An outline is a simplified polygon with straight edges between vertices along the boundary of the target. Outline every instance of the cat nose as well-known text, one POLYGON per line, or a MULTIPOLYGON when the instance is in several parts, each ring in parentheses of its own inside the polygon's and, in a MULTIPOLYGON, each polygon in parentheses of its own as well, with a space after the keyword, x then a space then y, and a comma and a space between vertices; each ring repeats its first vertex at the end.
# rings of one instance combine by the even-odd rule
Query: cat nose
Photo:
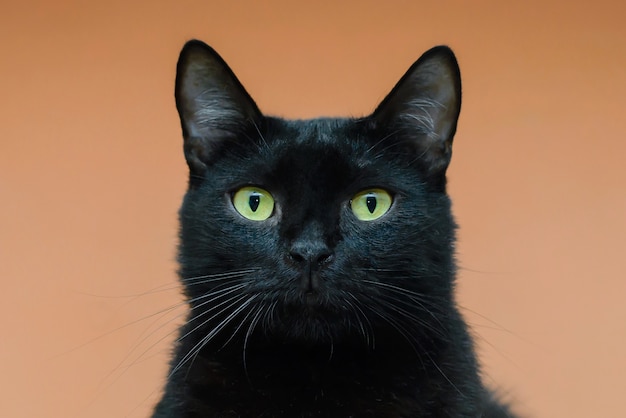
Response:
POLYGON ((293 244, 290 249, 287 256, 289 262, 299 268, 301 275, 299 282, 301 290, 311 298, 320 288, 320 276, 319 272, 323 265, 327 264, 332 260, 333 256, 332 252, 327 246, 322 243, 314 242, 304 242, 300 241, 293 244))
POLYGON ((320 242, 295 242, 291 247, 288 253, 288 258, 290 262, 301 267, 317 268, 331 261, 333 257, 333 253, 328 246, 320 242))

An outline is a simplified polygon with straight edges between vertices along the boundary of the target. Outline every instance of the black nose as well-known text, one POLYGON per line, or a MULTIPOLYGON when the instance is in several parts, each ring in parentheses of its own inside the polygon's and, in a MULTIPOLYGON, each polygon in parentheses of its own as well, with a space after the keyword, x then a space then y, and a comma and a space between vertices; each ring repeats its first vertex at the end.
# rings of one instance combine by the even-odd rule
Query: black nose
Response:
POLYGON ((286 257, 288 262, 297 267, 300 271, 300 278, 299 282, 301 291, 310 296, 317 293, 321 285, 320 281, 321 279, 320 271, 323 266, 331 262, 333 258, 333 253, 326 245, 319 241, 298 241, 292 244, 286 257))
POLYGON ((319 292, 324 285, 323 280, 328 272, 324 271, 332 261, 334 257, 332 243, 321 222, 315 221, 310 221, 303 224, 294 225, 293 234, 290 242, 285 250, 285 262, 298 270, 300 288, 303 293, 310 297, 312 297, 319 292))
POLYGON ((304 268, 309 267, 307 268, 315 269, 331 261, 333 257, 332 251, 324 244, 320 242, 300 242, 293 243, 288 253, 288 258, 290 262, 304 268))

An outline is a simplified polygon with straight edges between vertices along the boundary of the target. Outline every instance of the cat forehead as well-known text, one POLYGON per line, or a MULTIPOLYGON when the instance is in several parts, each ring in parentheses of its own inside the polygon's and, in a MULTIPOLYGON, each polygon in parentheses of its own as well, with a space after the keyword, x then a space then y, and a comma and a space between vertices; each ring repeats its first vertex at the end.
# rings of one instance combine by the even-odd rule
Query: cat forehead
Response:
MULTIPOLYGON (((315 119, 295 120, 282 120, 285 129, 292 137, 292 141, 297 144, 310 145, 318 144, 337 145, 351 141, 349 137, 355 129, 356 125, 356 121, 348 118, 319 118, 315 119)), ((274 119, 275 123, 278 120, 274 119)))
POLYGON ((387 137, 374 129, 364 119, 334 118, 306 120, 289 120, 267 117, 263 122, 249 130, 236 141, 223 141, 221 150, 215 154, 211 177, 224 181, 227 187, 236 187, 246 183, 268 188, 273 192, 279 190, 294 196, 301 191, 318 191, 326 196, 348 192, 355 192, 362 188, 385 186, 397 190, 403 189, 403 182, 416 182, 414 169, 410 167, 387 141, 378 139, 380 135, 387 137))
POLYGON ((285 121, 283 128, 273 132, 268 140, 266 155, 269 167, 285 174, 289 173, 294 174, 306 172, 311 175, 340 175, 347 176, 356 169, 363 168, 373 162, 367 155, 368 147, 364 138, 359 133, 353 121, 342 119, 316 119, 318 120, 285 121))

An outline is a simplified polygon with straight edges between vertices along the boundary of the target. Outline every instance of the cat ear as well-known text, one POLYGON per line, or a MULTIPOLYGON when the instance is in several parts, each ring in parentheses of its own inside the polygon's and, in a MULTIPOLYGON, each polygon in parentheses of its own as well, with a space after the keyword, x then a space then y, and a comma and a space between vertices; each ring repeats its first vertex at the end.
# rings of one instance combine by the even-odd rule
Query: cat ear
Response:
POLYGON ((408 139, 428 177, 444 177, 446 169, 450 161, 453 137, 455 133, 461 104, 461 84, 459 67, 452 50, 445 46, 438 46, 427 51, 415 62, 373 113, 372 117, 376 126, 382 127, 397 135, 403 142, 408 139))
POLYGON ((201 175, 204 171, 213 149, 224 140, 233 140, 248 126, 261 118, 261 112, 223 59, 209 46, 199 40, 193 40, 186 43, 181 52, 178 62, 175 89, 176 104, 180 118, 185 142, 184 150, 191 174, 201 175))

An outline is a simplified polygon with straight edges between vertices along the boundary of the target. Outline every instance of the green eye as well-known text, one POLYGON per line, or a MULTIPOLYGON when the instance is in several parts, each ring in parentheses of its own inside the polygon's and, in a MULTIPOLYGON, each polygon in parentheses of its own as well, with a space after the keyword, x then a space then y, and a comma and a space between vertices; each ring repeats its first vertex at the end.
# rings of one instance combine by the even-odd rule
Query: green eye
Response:
POLYGON ((241 215, 248 219, 255 221, 263 221, 267 219, 273 214, 275 202, 271 194, 266 190, 256 187, 243 187, 236 192, 233 196, 232 201, 235 208, 241 215))
POLYGON ((360 220, 365 221, 371 221, 379 218, 387 212, 391 206, 392 202, 392 197, 387 191, 380 189, 369 189, 361 192, 354 196, 351 202, 351 208, 356 217, 360 220))

